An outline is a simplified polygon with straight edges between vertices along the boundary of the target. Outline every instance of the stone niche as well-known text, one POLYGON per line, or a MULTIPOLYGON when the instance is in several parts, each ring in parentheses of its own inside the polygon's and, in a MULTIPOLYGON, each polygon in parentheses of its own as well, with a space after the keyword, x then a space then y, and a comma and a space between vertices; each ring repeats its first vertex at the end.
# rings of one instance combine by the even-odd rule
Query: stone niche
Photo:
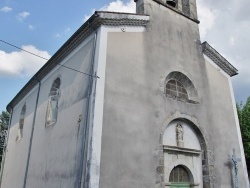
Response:
POLYGON ((184 183, 188 186, 195 187, 203 187, 202 178, 203 180, 202 171, 202 152, 198 136, 189 124, 183 121, 179 120, 173 120, 167 127, 164 133, 163 138, 164 167, 165 187, 172 187, 176 185, 184 183), (186 180, 183 180, 183 174, 178 175, 178 172, 172 172, 179 167, 181 169, 188 174, 186 180), (174 181, 170 176, 173 176, 171 174, 175 173, 175 176, 181 176, 178 178, 174 181))

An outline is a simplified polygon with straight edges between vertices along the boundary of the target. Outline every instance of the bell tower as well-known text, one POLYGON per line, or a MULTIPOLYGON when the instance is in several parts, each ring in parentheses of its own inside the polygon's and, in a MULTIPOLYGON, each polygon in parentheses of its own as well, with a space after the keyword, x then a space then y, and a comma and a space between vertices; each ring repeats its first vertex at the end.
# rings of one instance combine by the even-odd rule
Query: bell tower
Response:
POLYGON ((138 13, 145 14, 149 14, 151 9, 151 3, 154 3, 152 2, 158 3, 164 6, 169 8, 178 13, 193 20, 198 21, 197 14, 196 0, 134 0, 136 3, 136 12, 138 13))

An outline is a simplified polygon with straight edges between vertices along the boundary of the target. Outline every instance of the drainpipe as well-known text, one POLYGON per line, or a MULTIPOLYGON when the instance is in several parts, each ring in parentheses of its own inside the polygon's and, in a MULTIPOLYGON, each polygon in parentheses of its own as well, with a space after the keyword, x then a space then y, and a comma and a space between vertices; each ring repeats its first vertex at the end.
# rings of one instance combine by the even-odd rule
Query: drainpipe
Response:
POLYGON ((29 166, 30 157, 31 153, 31 150, 33 138, 34 129, 36 116, 38 103, 40 92, 41 83, 40 80, 36 79, 35 79, 38 83, 38 89, 36 101, 34 114, 33 118, 32 127, 30 139, 29 146, 28 155, 26 164, 25 175, 24 179, 23 188, 25 188, 26 187, 27 177, 29 166))
POLYGON ((86 117, 85 125, 83 129, 84 133, 84 137, 82 146, 81 151, 80 164, 80 168, 79 179, 78 188, 83 188, 81 187, 87 188, 88 186, 89 185, 86 186, 85 184, 88 178, 87 174, 89 170, 88 167, 88 161, 87 159, 89 155, 88 155, 89 148, 88 150, 89 143, 90 129, 91 131, 90 126, 89 121, 90 123, 90 116, 89 118, 90 113, 91 101, 92 88, 93 84, 93 80, 98 78, 95 76, 93 76, 94 68, 94 63, 96 47, 97 36, 97 32, 95 29, 94 38, 94 42, 92 55, 91 64, 91 74, 90 79, 88 85, 88 92, 87 97, 88 95, 88 101, 86 109, 86 112, 84 117, 86 117))
POLYGON ((0 181, 0 188, 2 187, 2 180, 3 172, 5 164, 5 160, 6 156, 8 143, 9 137, 9 133, 11 125, 13 112, 13 108, 10 104, 9 106, 10 110, 10 117, 8 125, 7 137, 6 141, 6 145, 4 151, 3 151, 4 153, 1 164, 2 169, 1 167, 1 171, 0 174, 1 172, 0 181))

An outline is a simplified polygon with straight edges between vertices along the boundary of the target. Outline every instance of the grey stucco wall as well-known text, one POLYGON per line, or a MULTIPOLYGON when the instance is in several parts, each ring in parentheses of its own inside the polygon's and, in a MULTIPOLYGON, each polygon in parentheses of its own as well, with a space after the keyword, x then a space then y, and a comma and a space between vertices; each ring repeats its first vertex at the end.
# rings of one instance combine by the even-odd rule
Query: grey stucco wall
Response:
MULTIPOLYGON (((89 81, 91 77, 58 65, 54 70, 53 70, 41 81, 41 85, 36 116, 29 164, 26 185, 27 188, 56 188, 60 187, 62 188, 77 187, 81 180, 80 171, 83 167, 81 166, 80 159, 83 152, 82 149, 85 137, 84 132, 87 119, 86 114, 88 100, 87 97, 89 81), (53 82, 58 76, 61 80, 57 121, 54 125, 45 127, 46 113, 50 90, 53 82)), ((29 144, 31 133, 32 123, 35 107, 37 93, 37 89, 32 91, 14 108, 13 117, 8 145, 8 149, 1 188, 19 188, 23 187, 25 170, 27 162, 29 144), (18 142, 14 141, 17 134, 18 124, 23 103, 26 103, 27 112, 25 117, 23 138, 18 142)), ((91 35, 60 63, 66 66, 85 73, 90 74, 93 49, 95 41, 93 35, 91 35)))
POLYGON ((12 122, 9 134, 9 139, 7 148, 6 153, 6 157, 4 167, 4 171, 2 179, 1 186, 3 188, 13 187, 14 188, 22 187, 24 182, 24 178, 28 153, 28 149, 32 125, 34 114, 35 103, 38 89, 37 90, 37 86, 33 91, 16 106, 13 108, 12 122), (20 115, 22 108, 25 103, 26 105, 26 111, 23 130, 23 136, 22 140, 16 142, 16 139, 19 127, 19 123, 20 115))
MULTIPOLYGON (((234 177, 234 170, 233 166, 230 162, 231 157, 233 153, 233 149, 236 149, 236 153, 240 158, 240 154, 239 139, 237 133, 236 125, 234 123, 234 119, 233 112, 234 108, 232 102, 229 101, 230 97, 230 87, 226 77, 212 65, 206 60, 206 66, 207 74, 209 82, 210 97, 217 100, 210 100, 210 103, 212 112, 210 124, 212 128, 210 135, 210 141, 213 145, 214 157, 214 167, 216 179, 216 185, 223 187, 228 187, 232 186, 234 177), (220 82, 217 81, 220 80, 220 82)), ((239 186, 243 187, 247 187, 244 181, 244 178, 242 160, 239 164, 239 170, 240 184, 239 186)))
MULTIPOLYGON (((48 76, 48 78, 42 82, 41 91, 41 95, 39 99, 36 122, 33 141, 32 150, 28 174, 27 187, 33 188, 34 187, 66 187, 76 187, 81 177, 79 177, 79 170, 82 168, 80 162, 81 150, 84 139, 84 129, 86 118, 85 116, 87 103, 87 95, 89 76, 84 75, 68 69, 61 67, 52 74, 48 76), (57 76, 61 77, 60 97, 58 107, 58 116, 56 124, 49 127, 45 127, 45 118, 47 107, 48 95, 51 85, 57 76), (82 116, 82 120, 79 124, 79 116, 82 116)), ((82 47, 77 49, 70 55, 71 57, 66 59, 65 65, 67 66, 83 72, 89 73, 91 61, 94 40, 92 40, 82 47)))
MULTIPOLYGON (((178 113, 196 120, 196 124, 205 139, 207 147, 207 157, 210 174, 210 187, 233 187, 232 176, 232 169, 227 161, 234 147, 239 155, 240 151, 228 78, 221 73, 209 63, 205 61, 201 51, 198 24, 152 1, 150 8, 150 22, 145 33, 108 33, 108 40, 106 74, 102 145, 100 188, 160 187, 164 188, 164 183, 156 171, 160 154, 159 149, 161 143, 160 138, 166 122, 172 115, 178 113), (193 83, 198 91, 200 102, 196 104, 182 102, 166 97, 164 93, 164 80, 171 71, 179 71, 186 75, 193 83)), ((243 175, 243 168, 241 163, 239 169, 240 178, 239 187, 246 187, 243 175)))

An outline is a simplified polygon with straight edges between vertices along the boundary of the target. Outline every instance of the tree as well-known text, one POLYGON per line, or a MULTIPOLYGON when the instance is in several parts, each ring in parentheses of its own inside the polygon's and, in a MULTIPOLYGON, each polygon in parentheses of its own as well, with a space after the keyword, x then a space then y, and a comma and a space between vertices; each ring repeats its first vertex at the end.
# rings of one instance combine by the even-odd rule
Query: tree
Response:
POLYGON ((239 104, 237 104, 237 109, 239 120, 239 122, 241 130, 242 138, 245 154, 246 160, 249 161, 250 159, 250 98, 249 96, 245 104, 243 106, 242 102, 239 104))
MULTIPOLYGON (((8 126, 9 122, 9 116, 10 116, 8 112, 6 111, 2 111, 2 113, 0 115, 0 166, 2 162, 2 159, 6 145, 7 133, 8 126)), ((1 165, 0 167, 1 169, 1 165)))
POLYGON ((10 115, 9 114, 7 111, 2 111, 2 113, 0 115, 0 130, 6 130, 8 128, 9 118, 10 115))

